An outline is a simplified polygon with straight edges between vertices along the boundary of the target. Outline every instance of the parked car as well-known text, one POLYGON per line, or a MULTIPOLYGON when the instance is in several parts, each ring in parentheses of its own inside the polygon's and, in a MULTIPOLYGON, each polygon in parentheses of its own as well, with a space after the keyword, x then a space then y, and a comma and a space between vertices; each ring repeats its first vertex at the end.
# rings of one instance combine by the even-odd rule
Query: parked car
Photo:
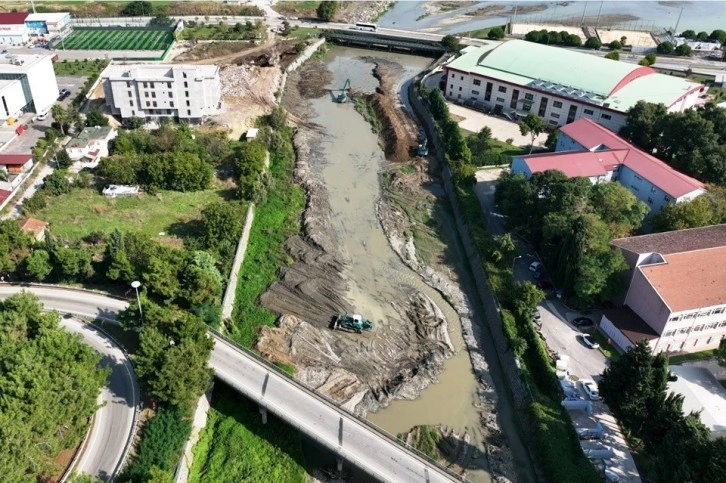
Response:
POLYGON ((71 95, 70 91, 67 89, 62 89, 59 91, 59 95, 58 100, 61 101, 65 99, 71 95))
POLYGON ((597 400, 601 400, 601 397, 599 393, 599 389, 597 385, 594 381, 590 380, 581 380, 581 382, 583 389, 587 395, 589 399, 594 401, 597 400))
POLYGON ((536 262, 532 262, 529 266, 529 270, 536 273, 541 271, 543 268, 543 266, 541 262, 535 261, 536 262))
POLYGON ((37 115, 36 120, 42 121, 48 118, 49 112, 47 111, 37 115))
POLYGON ((592 349, 597 349, 599 348, 599 344, 592 335, 587 334, 583 334, 580 336, 584 344, 588 347, 592 349))
POLYGON ((554 287, 552 283, 548 281, 544 280, 541 280, 536 283, 537 288, 544 291, 547 290, 553 289, 554 287))
POLYGON ((583 317, 578 317, 572 321, 572 324, 576 327, 580 329, 586 329, 594 327, 594 323, 591 318, 583 317))
POLYGON ((539 320, 541 319, 541 314, 539 310, 537 308, 533 313, 533 319, 538 321, 539 320))

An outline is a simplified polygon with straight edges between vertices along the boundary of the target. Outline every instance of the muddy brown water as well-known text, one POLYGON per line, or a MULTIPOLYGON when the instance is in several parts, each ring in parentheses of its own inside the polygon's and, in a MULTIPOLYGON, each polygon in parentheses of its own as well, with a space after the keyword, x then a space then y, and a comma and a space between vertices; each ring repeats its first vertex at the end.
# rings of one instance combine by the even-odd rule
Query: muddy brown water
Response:
MULTIPOLYGON (((311 101, 317 117, 313 121, 321 126, 325 133, 319 158, 312 162, 311 168, 320 173, 328 191, 332 210, 332 225, 338 237, 341 252, 348 262, 346 277, 353 281, 347 297, 358 312, 382 325, 403 323, 391 304, 397 301, 406 301, 411 292, 420 291, 432 299, 441 309, 447 318, 449 335, 456 351, 454 356, 446 361, 444 370, 438 377, 438 381, 424 390, 416 400, 394 400, 388 407, 368 416, 370 421, 393 434, 402 433, 419 424, 442 424, 470 434, 472 442, 483 453, 481 427, 478 412, 474 406, 476 399, 476 381, 462 336, 458 315, 439 293, 424 283, 417 274, 403 264, 390 247, 376 216, 375 205, 381 195, 379 175, 386 164, 377 136, 372 132, 370 126, 355 110, 352 103, 336 104, 328 96, 311 101)), ((348 78, 355 90, 372 93, 379 84, 372 74, 373 65, 362 57, 373 57, 393 61, 403 68, 401 83, 427 67, 432 59, 405 55, 336 47, 327 55, 326 62, 334 77, 328 88, 340 89, 348 78)), ((485 463, 481 458, 475 461, 483 467, 470 470, 467 475, 470 480, 478 482, 491 481, 485 463)))

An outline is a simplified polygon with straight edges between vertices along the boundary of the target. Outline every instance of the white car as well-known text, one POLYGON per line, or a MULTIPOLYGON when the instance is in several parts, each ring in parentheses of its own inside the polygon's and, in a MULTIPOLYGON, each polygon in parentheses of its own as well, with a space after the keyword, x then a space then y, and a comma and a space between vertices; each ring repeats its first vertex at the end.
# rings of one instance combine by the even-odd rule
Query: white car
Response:
POLYGON ((592 349, 599 349, 599 344, 592 335, 586 334, 581 334, 580 336, 584 344, 588 347, 592 349))
POLYGON ((599 389, 597 385, 594 381, 590 380, 581 380, 581 382, 583 389, 587 395, 589 399, 594 401, 602 399, 599 393, 599 389))
POLYGON ((46 120, 49 114, 47 111, 37 115, 36 119, 40 121, 46 120))

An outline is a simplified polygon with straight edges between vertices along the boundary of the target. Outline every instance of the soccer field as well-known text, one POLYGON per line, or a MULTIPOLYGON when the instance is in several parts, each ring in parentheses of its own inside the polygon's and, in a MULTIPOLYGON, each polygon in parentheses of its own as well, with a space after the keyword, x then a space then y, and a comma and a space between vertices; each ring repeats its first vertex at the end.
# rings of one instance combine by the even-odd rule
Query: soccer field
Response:
POLYGON ((154 30, 135 28, 76 28, 63 42, 55 45, 55 49, 62 48, 69 50, 165 50, 174 39, 170 29, 154 29, 154 30))

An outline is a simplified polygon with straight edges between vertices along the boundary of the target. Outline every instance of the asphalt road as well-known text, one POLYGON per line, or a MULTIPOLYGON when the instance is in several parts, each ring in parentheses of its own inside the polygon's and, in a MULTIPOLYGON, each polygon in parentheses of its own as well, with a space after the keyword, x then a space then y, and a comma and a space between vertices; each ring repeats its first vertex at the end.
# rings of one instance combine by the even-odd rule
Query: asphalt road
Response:
POLYGON ((99 408, 96 412, 90 434, 86 442, 85 448, 74 467, 74 471, 91 475, 104 481, 108 481, 116 476, 127 451, 127 442, 134 436, 135 424, 135 412, 140 402, 140 392, 137 380, 131 363, 120 348, 97 329, 76 319, 63 318, 60 325, 71 333, 79 334, 85 342, 102 355, 101 366, 112 368, 107 385, 103 387, 98 399, 99 408))
MULTIPOLYGON (((300 385, 222 339, 215 336, 215 346, 210 363, 218 377, 333 451, 382 481, 425 481, 429 483, 455 481, 450 474, 400 445, 394 438, 387 437, 333 404, 300 385)), ((36 294, 48 309, 54 309, 60 312, 115 321, 116 314, 128 306, 128 302, 92 293, 60 288, 0 285, 0 299, 25 289, 36 294)), ((106 440, 115 440, 114 446, 121 447, 123 443, 116 433, 105 433, 106 440)), ((104 447, 101 436, 94 443, 104 447)))

